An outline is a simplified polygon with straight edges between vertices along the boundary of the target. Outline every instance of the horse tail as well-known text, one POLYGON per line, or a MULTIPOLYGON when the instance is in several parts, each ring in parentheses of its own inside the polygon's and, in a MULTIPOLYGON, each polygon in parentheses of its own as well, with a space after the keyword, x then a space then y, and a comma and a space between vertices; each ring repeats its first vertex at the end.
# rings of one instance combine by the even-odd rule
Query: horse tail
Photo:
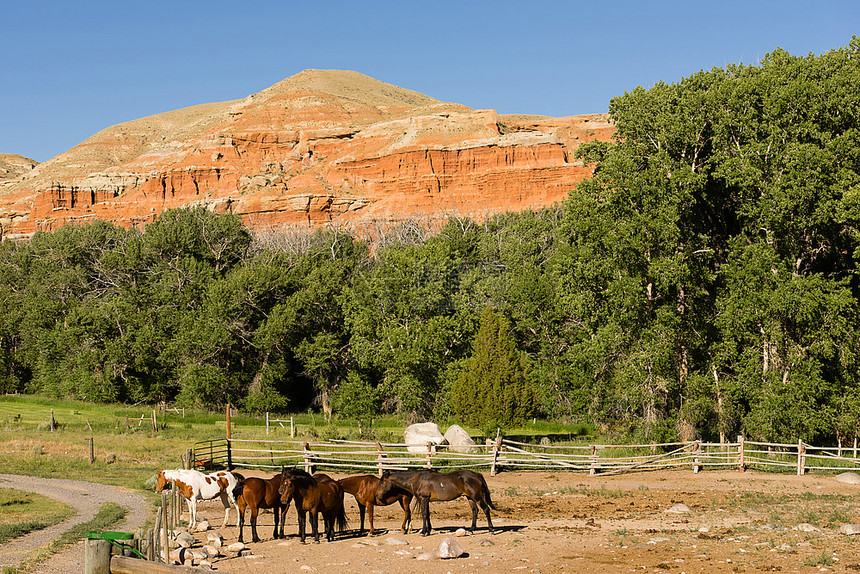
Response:
POLYGON ((338 532, 343 532, 347 530, 349 526, 346 516, 344 505, 341 505, 335 518, 336 528, 338 532))
POLYGON ((243 492, 244 486, 244 477, 237 480, 237 483, 233 490, 234 499, 238 499, 243 492))
POLYGON ((490 492, 487 484, 483 476, 484 475, 480 475, 482 486, 482 492, 485 500, 490 508, 494 510, 498 510, 494 505, 491 499, 490 492))

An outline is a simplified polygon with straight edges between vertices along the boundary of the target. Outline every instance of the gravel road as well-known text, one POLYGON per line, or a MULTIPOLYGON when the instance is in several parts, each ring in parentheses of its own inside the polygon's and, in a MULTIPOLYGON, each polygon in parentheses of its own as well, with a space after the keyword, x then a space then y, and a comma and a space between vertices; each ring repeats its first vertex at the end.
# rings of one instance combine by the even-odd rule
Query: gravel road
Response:
MULTIPOLYGON (((152 507, 143 496, 129 489, 88 482, 60 479, 49 479, 15 475, 0 474, 0 488, 10 488, 36 493, 70 505, 77 510, 77 514, 64 522, 10 541, 0 546, 0 570, 5 566, 17 566, 35 552, 47 546, 64 532, 77 524, 91 520, 97 513, 102 504, 110 501, 127 509, 125 519, 114 530, 133 532, 144 523, 150 514, 152 507)), ((82 572, 84 567, 84 542, 80 541, 42 563, 33 571, 39 574, 66 574, 70 572, 82 572)))

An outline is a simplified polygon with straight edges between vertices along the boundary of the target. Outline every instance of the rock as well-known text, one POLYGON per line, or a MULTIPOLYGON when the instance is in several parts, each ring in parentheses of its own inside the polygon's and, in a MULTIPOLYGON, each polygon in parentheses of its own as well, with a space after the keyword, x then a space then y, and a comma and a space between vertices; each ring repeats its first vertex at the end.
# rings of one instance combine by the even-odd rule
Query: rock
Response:
POLYGON ((860 474, 852 472, 844 472, 836 476, 836 480, 843 483, 852 484, 860 484, 860 474))
POLYGON ((691 512, 690 508, 683 504, 676 504, 664 512, 669 513, 687 513, 691 512))
POLYGON ((429 552, 425 552, 418 554, 415 558, 416 560, 423 561, 428 561, 435 560, 436 556, 433 553, 429 552))
POLYGON ((204 570, 212 570, 212 566, 211 562, 204 560, 205 561, 201 561, 198 565, 198 567, 204 570))
POLYGON ((794 527, 794 530, 805 532, 821 532, 821 529, 811 524, 807 523, 801 523, 794 527))
POLYGON ((474 453, 479 452, 479 448, 469 434, 461 427, 455 424, 450 426, 444 433, 444 440, 448 443, 450 451, 461 453, 474 453))
POLYGON ((209 532, 207 535, 207 540, 210 544, 216 548, 220 548, 223 544, 223 537, 217 532, 209 532))
POLYGON ((396 537, 392 537, 385 540, 385 544, 390 545, 409 545, 408 541, 405 540, 401 538, 396 537))
POLYGON ((185 548, 190 548, 196 541, 193 535, 186 532, 181 532, 176 535, 176 541, 180 547, 185 548))
POLYGON ((404 430, 404 441, 407 446, 408 451, 414 453, 426 453, 428 443, 435 445, 442 444, 445 439, 436 423, 429 422, 425 423, 418 423, 411 425, 404 430))
POLYGON ((210 530, 211 527, 209 522, 206 520, 202 520, 197 523, 196 527, 196 531, 199 532, 204 532, 210 530))
POLYGON ((172 562, 176 564, 183 565, 187 562, 191 562, 192 558, 192 552, 186 548, 182 547, 169 552, 169 558, 172 562))
POLYGON ((467 529, 463 528, 458 528, 454 533, 455 538, 456 537, 464 537, 468 535, 467 529))
POLYGON ((463 550, 454 538, 446 537, 439 544, 435 552, 436 556, 441 559, 447 559, 456 558, 464 554, 463 550))
POLYGON ((245 549, 246 547, 245 543, 239 542, 238 542, 230 544, 226 549, 226 550, 233 553, 237 553, 245 549))
POLYGON ((855 535, 860 534, 860 524, 848 524, 840 526, 839 531, 840 534, 851 535, 855 535))
POLYGON ((204 545, 202 549, 205 554, 207 559, 215 558, 221 555, 220 549, 212 545, 204 545))

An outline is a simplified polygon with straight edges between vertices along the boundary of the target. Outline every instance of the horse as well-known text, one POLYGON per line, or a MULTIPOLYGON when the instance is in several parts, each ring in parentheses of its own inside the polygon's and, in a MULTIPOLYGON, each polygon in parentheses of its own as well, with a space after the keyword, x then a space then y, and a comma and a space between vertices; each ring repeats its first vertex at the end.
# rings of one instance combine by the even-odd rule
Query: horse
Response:
POLYGON ((237 509, 237 528, 239 524, 238 508, 234 493, 239 481, 243 479, 242 475, 228 471, 220 471, 208 474, 193 470, 176 469, 158 471, 155 491, 160 492, 166 488, 168 484, 174 484, 186 499, 189 509, 189 527, 194 528, 196 524, 197 500, 209 500, 219 496, 225 509, 225 514, 222 528, 226 527, 228 521, 229 509, 231 505, 237 509))
POLYGON ((360 533, 364 533, 365 509, 367 509, 369 518, 369 535, 374 535, 373 519, 375 506, 384 506, 399 502, 405 513, 400 532, 408 533, 411 525, 411 515, 410 504, 413 496, 407 491, 393 491, 386 499, 378 499, 376 495, 380 479, 373 475, 357 475, 344 478, 338 480, 345 492, 353 495, 359 507, 360 521, 360 533))
POLYGON ((282 481, 279 491, 281 504, 289 505, 293 499, 298 516, 299 537, 304 544, 306 537, 306 513, 310 512, 310 519, 314 540, 318 543, 320 539, 318 527, 318 514, 322 512, 327 542, 333 542, 335 534, 335 525, 339 532, 347 528, 347 524, 343 502, 344 491, 339 482, 324 474, 311 475, 303 470, 294 468, 290 469, 284 468, 281 473, 282 481))
POLYGON ((257 518, 260 508, 269 508, 274 510, 274 524, 273 539, 284 538, 284 527, 287 509, 281 502, 278 492, 282 482, 282 474, 279 473, 269 479, 250 477, 240 482, 237 491, 237 500, 239 515, 238 525, 239 529, 238 542, 244 542, 243 533, 245 509, 250 508, 251 515, 250 522, 252 533, 252 542, 260 542, 256 528, 257 518))
POLYGON ((488 530, 491 534, 493 530, 490 514, 490 508, 496 509, 491 500, 489 489, 483 476, 479 473, 467 470, 459 470, 448 473, 441 473, 428 470, 394 472, 384 471, 378 486, 376 496, 380 500, 384 500, 397 491, 404 490, 415 496, 424 522, 420 534, 424 536, 430 535, 431 527, 429 513, 429 501, 449 501, 464 496, 468 497, 472 510, 472 523, 470 529, 473 533, 476 527, 478 504, 484 510, 487 520, 488 530))

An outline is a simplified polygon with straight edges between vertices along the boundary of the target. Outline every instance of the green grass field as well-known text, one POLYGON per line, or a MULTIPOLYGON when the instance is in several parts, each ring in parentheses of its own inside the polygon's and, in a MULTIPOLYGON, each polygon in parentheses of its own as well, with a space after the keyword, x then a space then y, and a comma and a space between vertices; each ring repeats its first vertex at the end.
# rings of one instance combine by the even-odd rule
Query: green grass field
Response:
POLYGON ((37 494, 10 489, 0 488, 0 544, 17 537, 61 522, 74 515, 74 509, 69 506, 37 494))

